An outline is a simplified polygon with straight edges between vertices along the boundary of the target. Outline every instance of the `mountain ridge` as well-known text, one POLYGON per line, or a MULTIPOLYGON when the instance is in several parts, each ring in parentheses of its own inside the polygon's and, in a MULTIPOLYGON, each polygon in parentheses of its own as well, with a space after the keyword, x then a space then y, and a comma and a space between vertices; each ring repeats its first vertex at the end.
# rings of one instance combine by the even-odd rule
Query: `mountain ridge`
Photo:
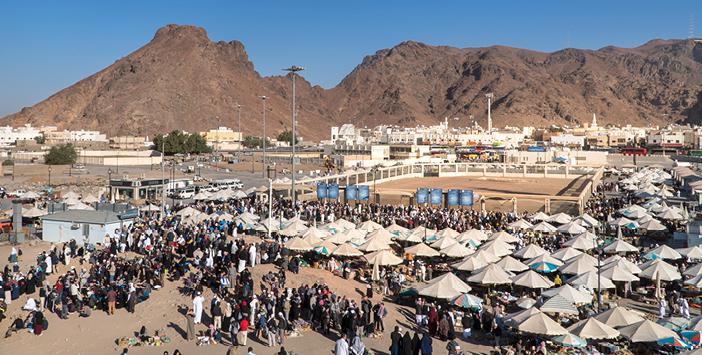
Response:
MULTIPOLYGON (((461 125, 473 124, 469 116, 485 127, 486 105, 484 94, 494 92, 493 119, 496 126, 513 125, 547 126, 553 124, 587 123, 595 112, 601 124, 611 123, 643 125, 702 121, 702 44, 695 41, 654 39, 634 48, 607 46, 594 50, 567 48, 552 52, 543 52, 497 45, 488 47, 462 48, 428 45, 411 39, 367 56, 333 88, 326 89, 310 83, 301 76, 297 76, 298 128, 300 136, 315 140, 328 137, 330 126, 351 122, 359 126, 435 124, 445 117, 462 117, 461 125)), ((262 103, 258 96, 267 95, 267 135, 272 136, 290 127, 290 76, 260 76, 240 41, 211 41, 204 29, 196 26, 168 25, 157 30, 150 42, 99 71, 33 105, 5 117, 1 122, 7 124, 55 125, 60 128, 101 130, 109 135, 149 135, 175 129, 197 132, 223 125, 238 129, 237 104, 242 104, 242 130, 247 134, 262 135, 262 103)))

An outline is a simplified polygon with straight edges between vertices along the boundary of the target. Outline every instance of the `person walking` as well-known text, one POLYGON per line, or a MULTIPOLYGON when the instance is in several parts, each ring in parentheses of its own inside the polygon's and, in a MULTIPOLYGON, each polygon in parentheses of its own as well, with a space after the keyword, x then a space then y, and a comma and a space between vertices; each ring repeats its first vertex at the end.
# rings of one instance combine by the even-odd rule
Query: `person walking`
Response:
POLYGON ((191 342, 194 338, 195 332, 195 328, 194 315, 192 311, 188 310, 186 310, 186 340, 191 342))
POLYGON ((108 303, 107 301, 108 309, 108 315, 114 315, 116 303, 116 299, 117 295, 115 289, 114 291, 114 287, 111 287, 109 291, 107 293, 107 297, 108 303))
POLYGON ((349 348, 347 340, 347 335, 343 333, 342 332, 341 338, 336 341, 335 345, 335 349, 334 351, 335 355, 349 355, 349 348))
POLYGON ((193 298, 194 323, 196 324, 200 324, 202 316, 203 310, 204 297, 202 296, 201 292, 198 292, 196 297, 193 298))

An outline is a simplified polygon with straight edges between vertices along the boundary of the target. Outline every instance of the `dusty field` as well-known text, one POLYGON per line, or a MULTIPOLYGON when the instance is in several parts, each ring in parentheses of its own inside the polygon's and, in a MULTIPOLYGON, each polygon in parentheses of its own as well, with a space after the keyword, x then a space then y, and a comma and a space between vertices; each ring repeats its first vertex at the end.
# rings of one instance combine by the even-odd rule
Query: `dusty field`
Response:
MULTIPOLYGON (((518 211, 526 210, 532 212, 543 209, 544 204, 542 196, 578 196, 587 183, 587 177, 581 177, 574 179, 538 178, 510 178, 488 177, 426 177, 418 179, 404 179, 377 184, 376 189, 381 196, 381 203, 401 203, 400 196, 415 193, 417 189, 422 187, 448 189, 472 189, 477 196, 495 194, 504 194, 503 198, 487 200, 486 209, 493 210, 512 211, 511 194, 522 194, 533 195, 534 199, 518 199, 518 211)), ((574 207, 572 203, 562 202, 552 202, 552 212, 556 212, 574 207)), ((401 202, 408 203, 406 197, 401 202)))
MULTIPOLYGON (((222 344, 196 347, 195 342, 186 342, 181 334, 186 326, 185 318, 178 312, 178 305, 192 305, 190 299, 181 295, 177 289, 180 284, 168 283, 163 289, 153 292, 150 299, 137 305, 135 314, 131 314, 120 308, 113 317, 102 311, 95 311, 90 318, 80 318, 73 314, 66 320, 59 320, 55 314, 44 313, 49 322, 49 327, 40 338, 26 332, 16 333, 11 338, 0 339, 0 354, 118 354, 114 339, 124 336, 132 336, 144 324, 150 332, 157 329, 165 329, 167 335, 172 339, 171 343, 161 347, 131 347, 128 354, 160 354, 164 351, 172 352, 177 348, 184 354, 225 354, 228 347, 222 344)), ((359 283, 342 279, 322 270, 303 268, 299 274, 289 278, 289 287, 318 282, 324 282, 339 293, 360 301, 359 290, 364 290, 365 286, 359 283)), ((364 338, 364 344, 376 354, 388 354, 390 333, 395 325, 400 325, 403 331, 410 329, 412 322, 405 316, 410 310, 387 302, 389 313, 385 326, 387 331, 382 338, 364 338)), ((336 339, 335 334, 328 338, 316 332, 306 331, 299 337, 286 339, 285 348, 299 354, 330 354, 336 339)), ((19 316, 25 317, 27 313, 21 310, 28 296, 23 296, 9 305, 8 318, 0 322, 0 330, 4 333, 13 318, 19 316)), ((34 247, 22 246, 24 255, 21 262, 22 270, 26 270, 34 261, 37 254, 42 250, 48 249, 49 244, 40 244, 34 247)), ((251 336, 247 344, 253 347, 256 355, 274 354, 280 347, 269 348, 251 336)), ((469 353, 477 354, 488 353, 491 347, 486 345, 471 344, 460 341, 462 348, 469 353)), ((252 269, 255 280, 272 269, 271 265, 262 265, 252 269)), ((445 344, 434 338, 434 351, 439 354, 444 353, 445 344)), ((0 258, 5 261, 10 251, 9 246, 0 246, 0 258)), ((207 305, 211 299, 211 293, 205 293, 207 305)), ((235 354, 244 354, 246 350, 240 347, 235 354)), ((208 307, 206 306, 203 319, 207 320, 208 307)), ((195 331, 206 330, 201 324, 195 331)), ((373 303, 381 300, 377 294, 373 303)), ((55 275, 48 280, 55 281, 55 275)))

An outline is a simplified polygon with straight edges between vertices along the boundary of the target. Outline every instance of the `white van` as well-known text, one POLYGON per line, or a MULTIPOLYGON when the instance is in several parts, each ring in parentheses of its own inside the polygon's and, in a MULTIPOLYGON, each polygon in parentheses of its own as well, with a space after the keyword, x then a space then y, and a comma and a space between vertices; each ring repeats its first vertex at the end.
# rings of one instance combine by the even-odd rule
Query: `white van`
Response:
POLYGON ((240 189, 244 186, 243 185, 239 179, 225 179, 221 180, 217 180, 212 182, 211 185, 215 186, 219 189, 240 189))
POLYGON ((181 189, 177 190, 174 194, 174 197, 180 199, 189 199, 193 197, 196 193, 196 190, 194 186, 190 186, 192 187, 188 187, 181 189))

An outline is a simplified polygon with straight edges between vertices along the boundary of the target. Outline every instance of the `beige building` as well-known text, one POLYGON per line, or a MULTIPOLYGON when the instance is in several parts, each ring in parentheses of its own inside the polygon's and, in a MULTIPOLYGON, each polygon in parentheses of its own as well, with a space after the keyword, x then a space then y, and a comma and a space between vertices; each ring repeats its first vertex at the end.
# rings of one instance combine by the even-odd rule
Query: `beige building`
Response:
POLYGON ((237 132, 226 127, 217 127, 219 128, 204 132, 200 132, 200 134, 213 149, 218 151, 239 150, 242 148, 243 137, 242 132, 237 132))
POLYGON ((118 136, 110 138, 110 142, 109 145, 110 149, 127 150, 143 150, 147 149, 147 137, 131 136, 118 136))

